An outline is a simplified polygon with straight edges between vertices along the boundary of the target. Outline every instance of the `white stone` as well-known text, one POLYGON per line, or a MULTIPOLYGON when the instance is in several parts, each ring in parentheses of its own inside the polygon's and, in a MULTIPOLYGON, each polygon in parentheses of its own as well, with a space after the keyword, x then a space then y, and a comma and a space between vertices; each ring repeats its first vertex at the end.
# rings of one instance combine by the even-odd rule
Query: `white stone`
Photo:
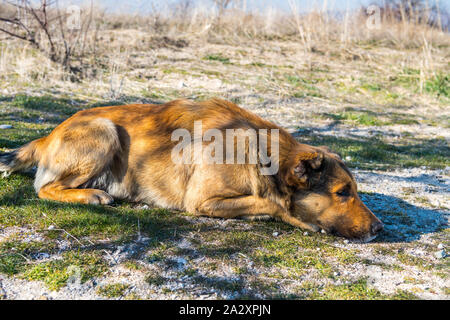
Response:
POLYGON ((446 254, 444 250, 442 250, 435 252, 434 255, 436 258, 441 259, 446 257, 446 254))

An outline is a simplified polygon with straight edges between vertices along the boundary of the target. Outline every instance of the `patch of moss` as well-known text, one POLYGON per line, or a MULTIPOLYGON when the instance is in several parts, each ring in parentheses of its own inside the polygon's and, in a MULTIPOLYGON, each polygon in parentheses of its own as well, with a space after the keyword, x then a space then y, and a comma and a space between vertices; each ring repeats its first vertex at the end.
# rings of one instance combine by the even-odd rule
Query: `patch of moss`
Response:
POLYGON ((0 273, 4 273, 10 275, 17 274, 24 271, 26 267, 28 262, 32 260, 34 255, 40 252, 50 252, 55 248, 55 244, 50 242, 36 241, 28 241, 26 242, 18 240, 11 240, 0 243, 0 273))
POLYGON ((204 60, 217 61, 218 61, 224 64, 230 64, 230 59, 226 57, 219 53, 220 54, 209 54, 204 57, 204 60))
POLYGON ((16 107, 27 109, 38 110, 56 113, 61 113, 65 115, 71 115, 81 109, 80 105, 82 101, 75 101, 78 103, 74 104, 74 100, 70 99, 66 99, 60 98, 57 99, 51 96, 30 96, 23 94, 17 94, 11 104, 16 107))
POLYGON ((98 288, 97 291, 98 294, 109 298, 118 298, 123 296, 130 287, 128 284, 118 283, 114 284, 108 284, 98 288))
POLYGON ((124 264, 125 267, 130 270, 142 270, 143 268, 143 266, 136 261, 134 260, 128 260, 130 261, 126 261, 124 264))
POLYGON ((21 277, 28 280, 35 280, 42 281, 52 290, 57 290, 66 285, 69 279, 83 283, 94 277, 104 275, 107 271, 107 266, 99 254, 93 253, 66 252, 68 253, 63 254, 62 259, 54 260, 47 262, 30 265, 21 277))
POLYGON ((421 269, 429 270, 432 269, 432 265, 425 260, 421 258, 417 257, 401 252, 399 252, 396 256, 399 261, 407 265, 415 266, 421 269))
POLYGON ((329 114, 326 114, 326 116, 334 120, 343 121, 348 121, 356 123, 361 125, 372 126, 382 126, 387 124, 387 122, 382 121, 377 117, 373 115, 371 115, 367 113, 345 112, 341 113, 329 114))
POLYGON ((274 266, 286 268, 293 274, 301 275, 311 268, 316 270, 323 275, 330 277, 333 273, 332 268, 326 258, 333 257, 344 263, 349 263, 353 262, 355 258, 352 253, 334 247, 328 244, 323 240, 318 240, 316 235, 312 236, 304 236, 298 232, 294 232, 292 235, 272 241, 268 240, 262 243, 262 249, 258 249, 254 254, 255 262, 265 267, 272 267, 274 266))
POLYGON ((317 145, 327 145, 333 150, 339 153, 344 159, 348 156, 352 159, 346 162, 350 167, 354 166, 363 169, 406 167, 416 167, 425 166, 431 168, 444 168, 450 165, 450 147, 443 141, 439 139, 435 139, 419 140, 402 144, 395 144, 383 142, 382 138, 374 137, 363 139, 354 139, 341 137, 308 135, 300 137, 302 142, 317 145))
POLYGON ((390 297, 390 298, 394 300, 417 300, 420 298, 418 297, 414 293, 404 290, 399 290, 394 294, 390 297))
POLYGON ((387 298, 381 293, 377 289, 369 288, 365 279, 360 279, 360 280, 346 284, 338 285, 328 285, 323 288, 320 292, 315 292, 308 297, 309 299, 326 300, 378 300, 387 298))
POLYGON ((25 265, 27 261, 24 257, 17 253, 0 253, 0 273, 6 274, 11 276, 19 273, 23 271, 25 267, 25 265))

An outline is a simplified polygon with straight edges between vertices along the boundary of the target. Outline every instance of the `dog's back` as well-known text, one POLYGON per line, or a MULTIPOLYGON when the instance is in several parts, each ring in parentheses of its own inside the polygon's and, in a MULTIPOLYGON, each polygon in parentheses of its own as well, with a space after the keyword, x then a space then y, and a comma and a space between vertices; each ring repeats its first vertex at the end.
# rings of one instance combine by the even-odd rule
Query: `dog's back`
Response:
MULTIPOLYGON (((34 158, 11 161, 4 165, 4 171, 13 171, 36 164, 38 168, 35 183, 35 189, 41 197, 64 201, 72 201, 102 203, 111 203, 111 197, 136 201, 150 202, 159 206, 184 210, 192 206, 186 198, 186 194, 199 187, 191 179, 196 167, 194 163, 174 164, 172 157, 172 150, 179 142, 172 139, 172 135, 177 129, 186 130, 193 137, 195 133, 195 123, 201 123, 203 133, 213 128, 224 133, 228 129, 276 129, 281 132, 282 148, 286 145, 295 143, 292 137, 282 129, 241 108, 230 102, 218 99, 213 99, 198 103, 187 100, 177 100, 161 105, 131 105, 95 108, 81 111, 71 117, 58 126, 49 136, 42 138, 33 150, 29 152, 34 158), (95 192, 86 196, 80 189, 104 190, 107 194, 95 192)), ((204 167, 202 176, 223 174, 225 180, 242 191, 253 193, 249 186, 258 182, 242 178, 248 176, 248 166, 230 166, 218 164, 212 173, 204 167)), ((20 149, 14 153, 22 153, 20 149)), ((224 185, 217 187, 228 188, 224 185)))

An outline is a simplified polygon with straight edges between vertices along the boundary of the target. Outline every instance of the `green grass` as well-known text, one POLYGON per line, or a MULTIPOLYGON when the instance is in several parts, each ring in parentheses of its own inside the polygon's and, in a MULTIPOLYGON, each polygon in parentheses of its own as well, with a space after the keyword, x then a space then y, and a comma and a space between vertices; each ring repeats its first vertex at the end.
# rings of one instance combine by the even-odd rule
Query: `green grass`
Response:
POLYGON ((63 254, 62 259, 54 260, 47 262, 28 265, 21 277, 28 280, 38 280, 42 281, 52 290, 57 290, 66 285, 73 275, 75 281, 79 280, 83 283, 94 277, 104 275, 107 271, 107 265, 98 253, 66 252, 68 253, 63 254))
POLYGON ((326 116, 334 120, 343 121, 341 120, 353 122, 363 125, 370 126, 380 126, 388 124, 388 122, 385 122, 380 120, 375 116, 366 113, 346 112, 342 112, 344 113, 326 114, 326 116))
POLYGON ((70 99, 60 98, 56 99, 51 96, 31 96, 20 94, 14 97, 12 104, 15 107, 22 108, 26 110, 36 110, 50 112, 54 112, 60 114, 66 115, 71 115, 82 108, 80 108, 81 101, 74 100, 70 99))
POLYGON ((167 279, 164 277, 158 274, 150 274, 146 276, 145 280, 148 284, 156 286, 161 286, 167 282, 167 279))
POLYGON ((425 260, 421 258, 417 257, 401 252, 396 255, 398 260, 404 264, 417 267, 420 269, 427 270, 429 270, 434 267, 425 260))
POLYGON ((3 252, 4 251, 0 252, 0 273, 5 274, 11 276, 19 273, 23 271, 26 261, 25 257, 24 257, 20 254, 12 252, 12 253, 3 252))
POLYGON ((422 122, 427 122, 423 118, 416 115, 412 115, 408 113, 400 111, 395 112, 391 111, 387 112, 382 110, 370 110, 362 108, 346 107, 343 112, 329 113, 323 113, 316 115, 320 118, 329 119, 340 122, 363 126, 376 126, 399 125, 409 125, 418 124, 422 122))
POLYGON ((386 297, 376 289, 369 288, 366 280, 362 279, 357 281, 346 284, 340 285, 328 285, 324 287, 322 291, 317 291, 310 296, 309 299, 326 300, 376 300, 385 299, 386 297))
POLYGON ((437 95, 439 97, 443 97, 450 98, 450 75, 437 74, 434 78, 433 78, 426 81, 424 85, 424 91, 433 94, 437 95))
POLYGON ((33 256, 41 252, 46 253, 52 252, 55 248, 55 244, 50 241, 21 241, 21 239, 11 239, 0 243, 0 273, 11 275, 14 275, 23 272, 26 268, 28 261, 32 260, 33 256))
POLYGON ((322 92, 316 84, 320 82, 320 79, 312 78, 303 78, 296 75, 287 75, 285 78, 287 82, 293 87, 293 96, 297 98, 312 97, 323 97, 322 92))
POLYGON ((388 295, 382 293, 378 290, 369 286, 366 279, 361 279, 356 281, 350 282, 340 285, 327 285, 322 288, 319 288, 312 286, 312 293, 311 291, 307 299, 326 300, 414 300, 419 298, 411 292, 403 290, 398 290, 396 293, 388 295))
POLYGON ((230 64, 230 59, 226 57, 219 53, 220 54, 209 54, 204 57, 204 60, 216 61, 220 62, 224 64, 230 64))
POLYGON ((119 298, 123 296, 129 288, 130 286, 126 284, 117 283, 115 284, 111 284, 105 285, 97 289, 97 293, 108 298, 119 298))
POLYGON ((353 139, 343 137, 306 135, 298 138, 298 140, 315 145, 325 145, 337 152, 344 158, 351 157, 351 160, 345 162, 350 166, 367 169, 381 168, 416 167, 424 166, 434 169, 438 168, 443 169, 450 165, 450 148, 445 140, 437 138, 435 139, 419 139, 411 141, 400 142, 396 144, 387 143, 383 141, 383 137, 374 137, 353 139))
MULTIPOLYGON (((443 73, 439 73, 430 78, 425 80, 423 86, 423 91, 431 95, 435 96, 439 98, 447 98, 446 102, 450 96, 450 75, 443 73)), ((420 88, 420 70, 416 69, 408 68, 404 68, 403 72, 393 79, 395 84, 403 86, 404 88, 419 92, 420 88)))

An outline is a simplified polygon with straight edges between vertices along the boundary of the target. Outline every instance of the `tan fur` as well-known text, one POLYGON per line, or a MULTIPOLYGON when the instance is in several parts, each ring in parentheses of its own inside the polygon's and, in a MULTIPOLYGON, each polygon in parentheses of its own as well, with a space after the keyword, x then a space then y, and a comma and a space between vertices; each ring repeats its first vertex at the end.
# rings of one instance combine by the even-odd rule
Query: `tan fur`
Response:
POLYGON ((364 238, 370 233, 370 226, 379 221, 359 200, 354 180, 337 155, 323 147, 315 147, 299 143, 285 130, 227 101, 214 99, 198 103, 186 100, 179 100, 160 105, 134 105, 96 108, 79 112, 59 125, 51 134, 17 150, 13 162, 0 159, 3 164, 0 170, 12 171, 38 164, 35 187, 40 198, 59 201, 98 204, 109 204, 116 198, 150 203, 158 206, 187 211, 201 215, 224 218, 268 216, 280 219, 295 226, 315 231, 321 228, 333 229, 348 237, 364 238), (204 132, 209 129, 217 129, 224 133, 226 129, 279 129, 279 172, 272 176, 263 176, 259 170, 261 164, 175 164, 171 158, 171 153, 177 142, 171 140, 171 134, 176 129, 184 128, 193 133, 195 120, 202 120, 204 132), (344 184, 351 184, 351 197, 345 201, 333 194, 344 184))

